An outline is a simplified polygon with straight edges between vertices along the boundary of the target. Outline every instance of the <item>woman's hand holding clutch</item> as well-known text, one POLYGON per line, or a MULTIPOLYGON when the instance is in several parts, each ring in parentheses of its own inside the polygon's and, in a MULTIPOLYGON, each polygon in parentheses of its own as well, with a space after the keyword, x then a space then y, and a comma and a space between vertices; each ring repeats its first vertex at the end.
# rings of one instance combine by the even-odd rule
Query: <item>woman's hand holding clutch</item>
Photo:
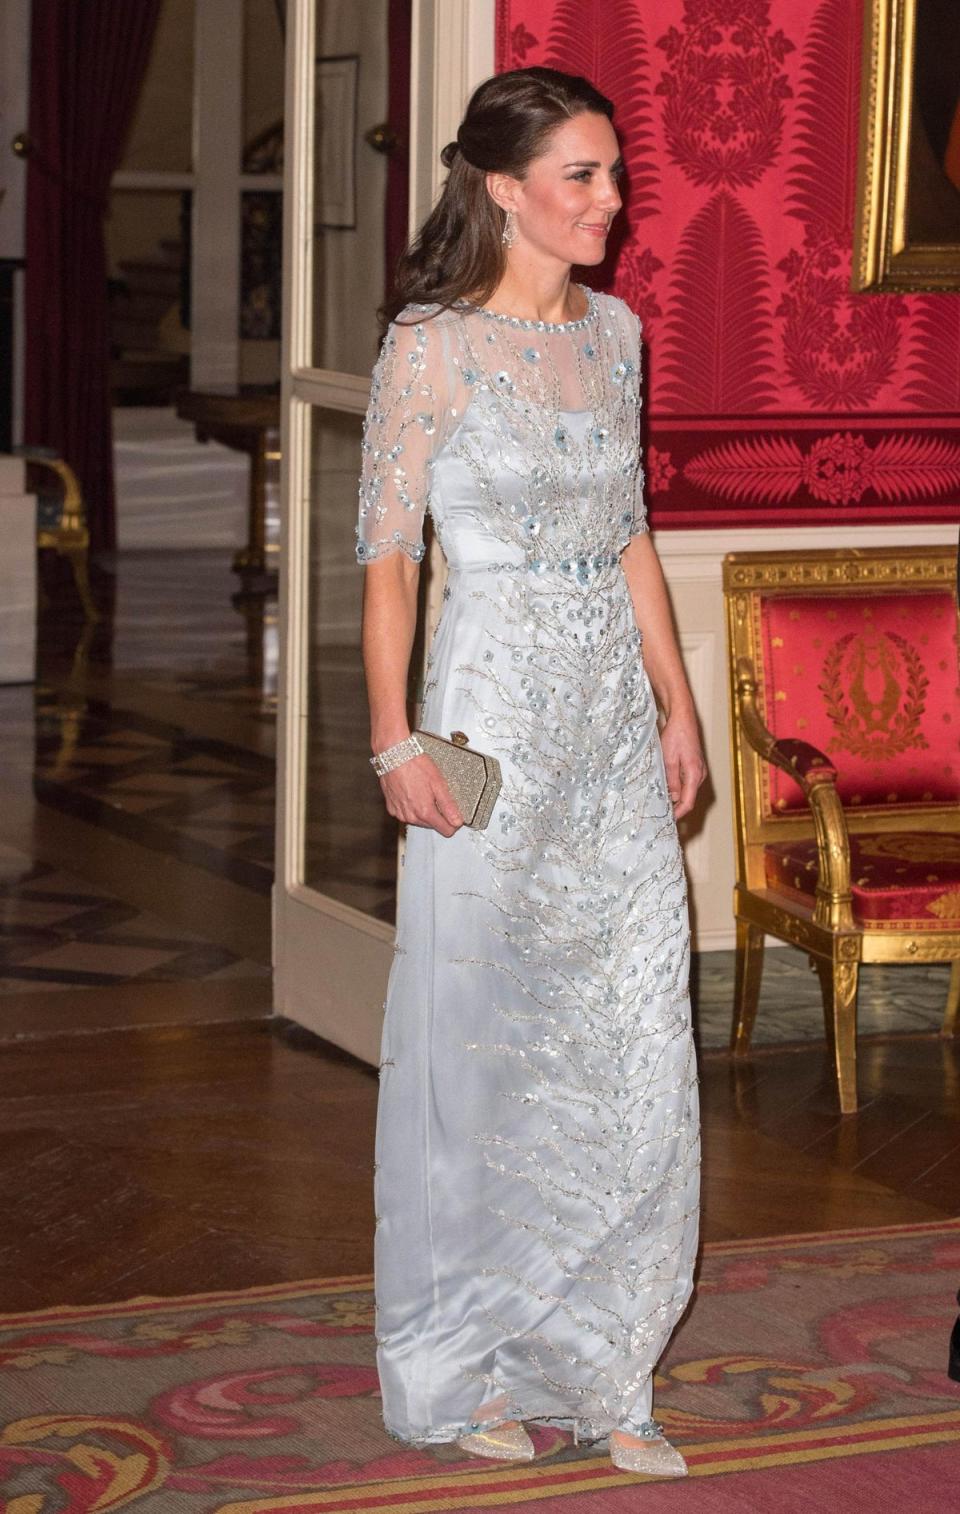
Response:
POLYGON ((423 754, 403 763, 380 778, 388 812, 402 822, 436 829, 442 836, 451 837, 465 823, 438 765, 427 755, 423 754))
POLYGON ((411 767, 413 780, 408 784, 383 784, 390 812, 404 822, 428 826, 449 837, 462 826, 484 830, 488 825, 502 785, 501 770, 498 760, 471 747, 466 732, 453 730, 449 739, 435 732, 420 728, 375 754, 370 760, 382 782, 396 771, 411 767), (422 766, 424 757, 429 761, 429 767, 422 766))

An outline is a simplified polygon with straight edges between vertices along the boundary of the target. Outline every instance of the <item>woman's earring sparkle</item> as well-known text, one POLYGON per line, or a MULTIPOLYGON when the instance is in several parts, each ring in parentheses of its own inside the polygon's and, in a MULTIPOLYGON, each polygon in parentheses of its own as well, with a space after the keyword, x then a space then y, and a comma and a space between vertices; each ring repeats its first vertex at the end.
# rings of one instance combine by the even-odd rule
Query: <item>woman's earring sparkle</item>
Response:
POLYGON ((518 236, 518 229, 512 211, 507 210, 505 214, 505 220, 502 232, 502 241, 508 247, 514 245, 518 236))

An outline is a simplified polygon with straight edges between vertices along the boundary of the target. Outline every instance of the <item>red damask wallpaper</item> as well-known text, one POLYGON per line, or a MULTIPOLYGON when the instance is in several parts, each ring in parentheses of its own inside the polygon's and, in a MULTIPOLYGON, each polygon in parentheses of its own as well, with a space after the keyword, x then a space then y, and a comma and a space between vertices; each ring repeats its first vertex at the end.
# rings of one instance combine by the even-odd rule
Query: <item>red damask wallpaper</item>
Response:
POLYGON ((960 296, 850 293, 864 0, 498 0, 498 70, 543 63, 587 76, 613 100, 630 179, 620 238, 603 267, 577 276, 626 299, 644 323, 646 495, 656 527, 960 519, 960 296))

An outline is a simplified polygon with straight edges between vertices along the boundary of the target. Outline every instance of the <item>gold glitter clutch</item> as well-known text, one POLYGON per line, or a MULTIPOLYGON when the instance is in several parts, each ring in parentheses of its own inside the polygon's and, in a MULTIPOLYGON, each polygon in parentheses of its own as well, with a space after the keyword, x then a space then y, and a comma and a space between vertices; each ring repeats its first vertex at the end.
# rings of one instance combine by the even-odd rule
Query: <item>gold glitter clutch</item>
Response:
POLYGON ((468 744, 469 737, 462 731, 452 731, 450 740, 418 728, 415 733, 423 748, 440 769, 467 825, 479 829, 487 828, 501 786, 501 768, 496 759, 472 749, 468 744))

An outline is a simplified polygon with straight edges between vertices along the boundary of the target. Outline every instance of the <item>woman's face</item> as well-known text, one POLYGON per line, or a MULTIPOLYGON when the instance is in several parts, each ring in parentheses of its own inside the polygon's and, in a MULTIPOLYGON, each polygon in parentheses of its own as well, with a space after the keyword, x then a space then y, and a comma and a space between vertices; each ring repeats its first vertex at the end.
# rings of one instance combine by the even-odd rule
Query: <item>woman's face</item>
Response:
POLYGON ((499 204, 514 211, 519 235, 513 250, 548 256, 568 265, 591 265, 600 263, 605 255, 610 224, 623 203, 618 186, 624 168, 616 134, 607 116, 585 111, 557 127, 549 137, 545 150, 532 161, 524 181, 501 175, 490 175, 490 186, 499 204))

